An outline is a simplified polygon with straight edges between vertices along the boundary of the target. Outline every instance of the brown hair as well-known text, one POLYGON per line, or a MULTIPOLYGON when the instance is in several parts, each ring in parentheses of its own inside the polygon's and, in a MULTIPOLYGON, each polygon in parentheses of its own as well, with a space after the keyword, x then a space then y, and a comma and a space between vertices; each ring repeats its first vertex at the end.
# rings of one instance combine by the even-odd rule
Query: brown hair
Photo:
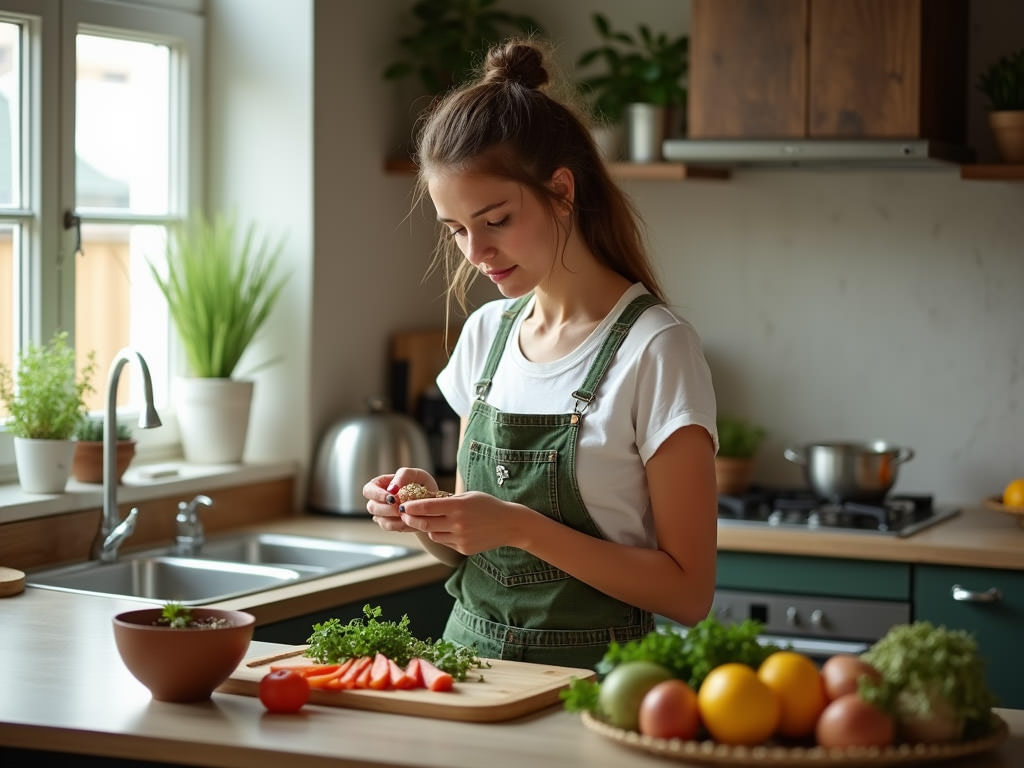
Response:
MULTIPOLYGON (((415 205, 427 195, 427 181, 435 173, 470 169, 517 181, 547 204, 554 218, 557 208, 566 202, 546 185, 559 167, 569 168, 575 178, 574 224, 597 260, 633 282, 641 282, 655 296, 664 299, 645 249, 643 223, 631 202, 610 177, 586 124, 573 107, 546 94, 550 80, 541 43, 514 39, 492 48, 487 55, 480 78, 441 97, 420 121, 416 144, 416 158, 419 169, 415 205)), ((450 313, 453 298, 465 313, 467 290, 478 274, 452 241, 441 234, 430 269, 442 269, 447 282, 447 308, 450 313)))

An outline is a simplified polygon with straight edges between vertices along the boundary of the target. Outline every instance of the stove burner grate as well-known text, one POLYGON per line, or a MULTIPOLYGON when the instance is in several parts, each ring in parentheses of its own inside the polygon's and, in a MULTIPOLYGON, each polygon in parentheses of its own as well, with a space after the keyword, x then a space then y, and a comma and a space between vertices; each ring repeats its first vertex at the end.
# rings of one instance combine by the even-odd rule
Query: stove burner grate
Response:
POLYGON ((741 496, 719 496, 719 522, 723 524, 752 525, 820 530, 848 530, 852 532, 907 536, 957 513, 957 509, 934 505, 932 496, 927 494, 894 494, 877 503, 851 502, 832 502, 821 499, 805 489, 755 487, 741 496))

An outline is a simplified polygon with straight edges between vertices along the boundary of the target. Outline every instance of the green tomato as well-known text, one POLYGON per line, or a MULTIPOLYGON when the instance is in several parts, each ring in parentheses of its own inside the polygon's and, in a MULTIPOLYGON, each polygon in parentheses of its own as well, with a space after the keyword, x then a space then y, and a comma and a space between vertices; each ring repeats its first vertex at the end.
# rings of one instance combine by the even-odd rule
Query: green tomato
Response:
POLYGON ((601 683, 598 699, 598 706, 606 721, 613 726, 628 730, 638 730, 638 714, 641 701, 646 693, 657 683, 673 678, 673 674, 664 666, 650 661, 637 660, 620 663, 609 672, 601 683))

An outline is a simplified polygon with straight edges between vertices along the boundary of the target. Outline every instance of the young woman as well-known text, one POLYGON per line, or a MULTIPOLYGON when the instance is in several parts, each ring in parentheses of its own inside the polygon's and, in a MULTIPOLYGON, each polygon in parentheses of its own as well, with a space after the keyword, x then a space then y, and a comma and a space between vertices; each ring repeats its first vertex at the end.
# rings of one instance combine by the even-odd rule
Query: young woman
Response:
POLYGON ((443 636, 476 648, 481 656, 580 667, 594 666, 613 641, 625 642, 651 632, 655 613, 689 626, 708 615, 714 589, 716 556, 715 399, 710 375, 695 329, 666 306, 644 248, 640 221, 606 170, 585 125, 570 108, 548 96, 543 50, 533 42, 512 41, 490 51, 482 79, 443 98, 421 126, 418 149, 420 191, 430 195, 443 231, 438 253, 449 279, 449 298, 465 306, 468 282, 482 274, 503 296, 469 315, 448 363, 436 383, 462 422, 455 496, 396 502, 400 487, 415 482, 436 490, 436 480, 422 469, 405 467, 371 480, 364 488, 368 512, 385 531, 416 531, 430 552, 456 568, 445 586, 456 600, 443 636))

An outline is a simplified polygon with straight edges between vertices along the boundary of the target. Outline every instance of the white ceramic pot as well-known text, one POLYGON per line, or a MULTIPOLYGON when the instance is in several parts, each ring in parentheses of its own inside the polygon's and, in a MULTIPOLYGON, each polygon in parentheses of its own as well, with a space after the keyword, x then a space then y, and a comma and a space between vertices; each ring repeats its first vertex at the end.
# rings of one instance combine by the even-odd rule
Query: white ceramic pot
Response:
POLYGON ((75 440, 49 440, 14 437, 15 458, 20 486, 27 493, 58 494, 64 492, 70 475, 75 447, 75 440))
POLYGON ((175 381, 174 402, 179 425, 184 457, 187 462, 201 464, 237 464, 243 459, 253 392, 253 382, 220 378, 180 378, 175 381))
POLYGON ((659 162, 662 158, 662 150, 667 128, 667 109, 663 106, 644 103, 627 104, 626 111, 626 140, 627 146, 626 159, 631 162, 640 163, 659 162))

